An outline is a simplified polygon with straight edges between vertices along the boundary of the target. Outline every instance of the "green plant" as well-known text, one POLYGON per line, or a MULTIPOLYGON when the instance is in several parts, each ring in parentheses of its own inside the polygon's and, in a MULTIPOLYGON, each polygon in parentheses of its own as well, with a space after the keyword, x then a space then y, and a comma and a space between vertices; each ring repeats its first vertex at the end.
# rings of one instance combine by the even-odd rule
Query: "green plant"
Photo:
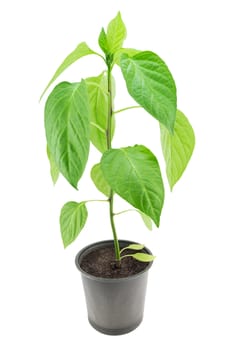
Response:
MULTIPOLYGON (((60 172, 72 186, 77 189, 77 184, 83 173, 88 159, 90 141, 102 154, 100 162, 92 167, 91 177, 98 190, 108 198, 103 202, 108 202, 110 219, 114 241, 116 260, 119 264, 122 258, 117 236, 114 220, 114 216, 122 213, 114 213, 113 208, 114 194, 118 195, 128 202, 133 208, 139 212, 148 228, 151 229, 152 224, 151 219, 158 227, 164 200, 164 187, 159 165, 155 156, 149 149, 142 145, 138 145, 116 149, 111 148, 116 123, 115 114, 131 108, 142 107, 159 122, 161 138, 161 144, 166 164, 166 172, 171 190, 183 173, 193 152, 195 140, 193 130, 188 120, 183 113, 177 110, 175 82, 167 66, 159 56, 150 51, 142 51, 122 47, 126 36, 126 28, 119 12, 116 17, 110 22, 106 31, 102 28, 99 37, 99 45, 105 55, 94 52, 83 42, 62 62, 41 96, 66 68, 82 57, 93 54, 99 56, 106 65, 106 70, 96 77, 91 77, 76 83, 62 82, 56 86, 50 94, 45 105, 45 128, 48 147, 47 151, 50 162, 52 179, 55 184, 60 172), (120 66, 129 93, 138 104, 134 106, 115 111, 113 107, 113 102, 115 94, 115 85, 112 73, 114 65, 120 66)), ((84 226, 88 215, 86 204, 87 202, 67 202, 61 210, 60 223, 63 242, 65 247, 74 241, 84 226)), ((139 260, 146 261, 154 258, 142 253, 135 253, 134 257, 139 260)), ((137 250, 141 245, 130 248, 137 250)))

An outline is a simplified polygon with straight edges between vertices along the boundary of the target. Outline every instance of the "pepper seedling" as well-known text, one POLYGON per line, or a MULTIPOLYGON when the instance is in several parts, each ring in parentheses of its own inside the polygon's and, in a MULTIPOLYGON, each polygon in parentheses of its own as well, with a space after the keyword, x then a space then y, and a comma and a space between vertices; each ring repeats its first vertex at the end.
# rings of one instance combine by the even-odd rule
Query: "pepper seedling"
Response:
MULTIPOLYGON (((112 143, 119 113, 134 108, 141 108, 151 115, 160 129, 160 136, 162 149, 166 165, 166 173, 171 191, 182 175, 188 163, 193 151, 195 142, 194 132, 187 118, 177 107, 176 85, 172 75, 166 64, 158 55, 151 51, 144 51, 123 47, 126 36, 126 27, 119 12, 116 17, 110 22, 106 30, 102 28, 98 41, 102 53, 94 52, 84 41, 80 44, 69 54, 58 68, 45 89, 41 97, 60 75, 72 64, 85 56, 94 55, 103 62, 105 68, 99 75, 83 79, 79 82, 60 82, 50 93, 45 104, 45 128, 47 143, 47 152, 50 163, 52 180, 56 184, 59 174, 63 175, 72 187, 77 188, 78 183, 84 172, 87 162, 91 142, 100 153, 100 157, 92 168, 91 173, 91 178, 96 187, 106 197, 97 201, 107 204, 114 242, 116 262, 120 263, 121 259, 130 256, 141 261, 151 261, 155 257, 141 252, 126 255, 122 255, 125 249, 141 250, 143 246, 130 246, 120 250, 115 222, 115 216, 135 209, 142 217, 147 227, 152 229, 152 220, 158 228, 164 201, 164 186, 158 160, 151 150, 143 145, 137 145, 119 148, 113 148, 112 143), (113 76, 113 72, 116 65, 120 67, 128 92, 137 104, 119 109, 114 109, 114 100, 117 86, 113 76), (117 194, 129 204, 131 208, 118 213, 114 213, 114 198, 117 194)), ((63 206, 60 216, 60 225, 63 242, 65 248, 75 240, 85 225, 88 215, 87 204, 96 200, 88 200, 76 202, 68 202, 63 206)), ((147 132, 142 126, 142 132, 147 132)))

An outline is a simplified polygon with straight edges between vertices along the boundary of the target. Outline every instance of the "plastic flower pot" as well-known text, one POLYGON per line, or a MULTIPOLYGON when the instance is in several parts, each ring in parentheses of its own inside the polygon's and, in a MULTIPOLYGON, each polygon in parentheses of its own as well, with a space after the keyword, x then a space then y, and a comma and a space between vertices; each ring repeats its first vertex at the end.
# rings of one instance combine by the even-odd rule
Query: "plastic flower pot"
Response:
MULTIPOLYGON (((144 270, 139 273, 126 277, 116 278, 96 277, 84 271, 81 267, 82 260, 87 254, 96 249, 109 246, 113 246, 113 241, 111 240, 99 242, 89 245, 81 250, 77 255, 75 261, 77 267, 81 273, 87 306, 88 319, 91 325, 100 332, 111 335, 121 335, 133 331, 141 323, 143 318, 148 272, 153 263, 149 261, 144 270)), ((135 242, 120 240, 120 247, 123 248, 135 242)), ((144 247, 143 252, 151 254, 150 250, 144 247)))

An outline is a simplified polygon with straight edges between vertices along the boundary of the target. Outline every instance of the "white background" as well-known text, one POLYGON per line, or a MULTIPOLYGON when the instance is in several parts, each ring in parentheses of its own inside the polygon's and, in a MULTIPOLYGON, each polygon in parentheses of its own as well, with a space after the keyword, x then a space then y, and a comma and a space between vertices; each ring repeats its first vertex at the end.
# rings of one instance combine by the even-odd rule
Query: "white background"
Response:
MULTIPOLYGON (((0 194, 1 205, 0 236, 0 349, 7 350, 76 349, 93 344, 96 348, 113 349, 148 347, 160 350, 178 349, 182 350, 233 349, 233 280, 232 167, 233 68, 232 37, 233 31, 231 1, 181 1, 147 1, 73 0, 59 1, 9 1, 1 1, 0 10, 0 85, 1 95, 0 110, 1 124, 0 149, 1 171, 0 194), (155 51, 166 61, 176 81, 178 92, 178 106, 190 119, 196 134, 196 150, 182 180, 171 194, 166 181, 166 199, 159 230, 147 231, 140 219, 132 212, 116 219, 119 238, 132 239, 146 244, 158 258, 150 271, 144 321, 134 333, 115 338, 97 333, 88 325, 80 275, 74 264, 74 258, 78 250, 87 244, 111 237, 106 204, 90 204, 88 223, 76 242, 64 251, 61 240, 58 220, 60 208, 66 201, 102 198, 89 179, 89 170, 92 164, 99 161, 99 153, 93 149, 84 178, 79 183, 80 192, 76 192, 61 178, 56 186, 52 185, 45 150, 46 145, 43 122, 43 101, 39 106, 38 99, 43 89, 62 60, 79 43, 85 40, 93 50, 98 50, 97 39, 100 29, 114 17, 119 9, 128 29, 128 37, 124 47, 155 51)), ((145 143, 157 156, 164 174, 164 163, 161 155, 157 122, 141 109, 117 115, 117 130, 114 141, 114 147, 145 143)), ((62 75, 61 79, 74 81, 101 73, 103 62, 95 56, 82 59, 62 75)), ((124 97, 125 87, 117 67, 115 73, 118 85, 117 109, 132 104, 131 98, 124 97)))

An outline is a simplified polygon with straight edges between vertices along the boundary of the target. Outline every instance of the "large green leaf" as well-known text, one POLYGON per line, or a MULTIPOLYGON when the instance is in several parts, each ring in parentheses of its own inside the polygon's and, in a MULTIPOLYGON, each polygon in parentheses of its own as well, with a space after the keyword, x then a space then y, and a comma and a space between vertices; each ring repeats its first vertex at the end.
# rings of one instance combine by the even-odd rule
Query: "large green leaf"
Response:
POLYGON ((74 241, 77 237, 83 228, 86 222, 88 214, 85 202, 79 202, 81 203, 73 202, 67 202, 63 207, 61 211, 60 218, 60 228, 64 247, 66 247, 74 241))
POLYGON ((119 11, 117 15, 109 24, 107 30, 107 40, 109 52, 113 54, 119 49, 121 48, 126 37, 127 33, 126 28, 123 21, 122 20, 120 12, 119 11))
POLYGON ((166 163, 166 171, 171 190, 182 175, 192 155, 195 144, 195 137, 194 132, 191 125, 185 115, 181 111, 177 111, 176 115, 176 119, 173 136, 171 135, 163 125, 160 125, 161 137, 161 142, 163 153, 166 163))
POLYGON ((70 184, 76 188, 78 181, 82 175, 85 168, 89 153, 90 135, 90 116, 88 95, 86 85, 84 81, 73 84, 66 82, 61 83, 54 88, 47 100, 45 107, 45 125, 48 147, 60 171, 70 184))
POLYGON ((82 57, 92 54, 97 54, 92 50, 91 50, 85 42, 82 42, 69 54, 58 68, 54 74, 52 78, 49 82, 42 94, 40 98, 41 99, 47 90, 50 86, 58 77, 62 72, 72 64, 82 57))
MULTIPOLYGON (((90 130, 91 132, 90 137, 91 141, 96 148, 102 153, 107 150, 107 140, 106 133, 108 117, 108 95, 107 78, 105 73, 103 73, 96 77, 87 78, 86 82, 88 89, 91 113, 91 126, 90 130)), ((112 125, 112 136, 113 136, 115 125, 115 119, 113 116, 112 125)))
POLYGON ((57 181, 59 176, 59 170, 51 153, 47 145, 47 154, 50 164, 50 172, 53 183, 56 184, 57 181))
POLYGON ((166 64, 154 53, 149 51, 141 52, 131 57, 125 54, 121 56, 120 66, 126 83, 129 94, 147 111, 158 120, 172 132, 174 127, 176 112, 176 87, 172 76, 166 64))
POLYGON ((147 215, 159 226, 161 212, 164 200, 164 188, 158 161, 151 151, 144 146, 136 145, 137 146, 118 149, 112 149, 104 153, 101 160, 101 166, 105 178, 113 190, 116 193, 135 207, 147 215))
POLYGON ((98 190, 108 197, 110 196, 110 192, 111 190, 109 185, 105 179, 103 173, 102 168, 101 170, 101 166, 98 162, 98 164, 94 165, 91 171, 91 178, 95 185, 98 190))

